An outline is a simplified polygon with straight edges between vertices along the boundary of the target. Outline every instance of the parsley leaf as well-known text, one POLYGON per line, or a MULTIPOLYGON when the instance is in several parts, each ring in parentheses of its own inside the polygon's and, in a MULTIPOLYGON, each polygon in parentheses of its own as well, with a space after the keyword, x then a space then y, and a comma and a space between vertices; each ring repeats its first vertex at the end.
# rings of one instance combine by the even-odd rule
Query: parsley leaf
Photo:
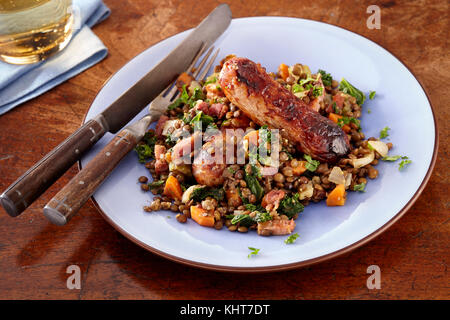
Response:
POLYGON ((301 92, 305 90, 303 86, 299 84, 294 84, 292 87, 293 92, 296 93, 301 92))
POLYGON ((217 201, 221 201, 225 198, 225 193, 223 188, 222 188, 201 187, 203 188, 198 188, 193 191, 190 197, 190 199, 195 200, 193 201, 199 202, 209 197, 216 199, 217 201))
POLYGON ((154 147, 156 143, 157 139, 153 131, 148 131, 150 132, 146 132, 141 142, 134 148, 138 155, 138 159, 140 163, 144 163, 149 158, 153 157, 154 153, 154 147))
POLYGON ((341 128, 345 125, 347 125, 351 123, 354 123, 358 128, 358 129, 362 128, 360 126, 360 121, 357 119, 353 117, 349 117, 343 116, 342 117, 338 119, 338 123, 337 123, 341 128))
POLYGON ((245 173, 244 181, 245 180, 247 184, 247 185, 250 190, 256 197, 257 201, 261 199, 264 194, 264 190, 261 186, 257 178, 262 176, 261 175, 257 167, 253 165, 251 165, 252 170, 252 174, 245 173))
POLYGON ((257 255, 259 252, 261 250, 256 248, 250 247, 247 248, 252 251, 248 254, 248 258, 251 258, 251 256, 257 255))
POLYGON ((255 216, 254 220, 257 222, 264 222, 272 220, 272 216, 266 211, 258 211, 255 216))
POLYGON ((408 164, 412 163, 412 160, 409 160, 407 156, 405 156, 401 158, 405 160, 402 160, 399 164, 399 171, 403 170, 408 164))
POLYGON ((196 114, 196 115, 190 122, 191 126, 192 124, 194 128, 194 130, 206 129, 208 125, 214 123, 214 118, 210 116, 203 113, 203 111, 201 111, 196 114))
POLYGON ((358 184, 354 185, 353 190, 356 191, 362 192, 366 192, 365 189, 366 184, 364 183, 360 183, 362 184, 358 184))
POLYGON ((365 94, 363 92, 356 88, 343 78, 341 81, 338 89, 343 92, 348 94, 356 98, 356 101, 358 105, 362 106, 366 98, 365 94))
POLYGON ((389 136, 388 131, 389 129, 390 131, 390 128, 386 126, 386 127, 381 130, 380 133, 380 139, 381 139, 385 138, 389 136))
POLYGON ((249 227, 254 224, 256 223, 254 219, 247 214, 237 214, 239 215, 234 215, 231 221, 231 222, 233 225, 238 223, 242 226, 249 227))
POLYGON ((314 87, 313 91, 312 92, 313 97, 317 97, 321 96, 323 92, 323 88, 321 87, 314 87))
POLYGON ((372 100, 374 99, 376 92, 377 91, 370 91, 369 95, 369 99, 372 100))
POLYGON ((298 193, 297 193, 292 196, 293 197, 286 196, 281 200, 278 211, 283 214, 287 216, 288 218, 292 218, 295 214, 302 212, 304 208, 303 204, 300 202, 298 193))
POLYGON ((149 189, 154 189, 159 187, 163 185, 165 182, 165 180, 160 180, 158 181, 154 181, 148 184, 148 186, 151 188, 149 189))
POLYGON ((295 234, 292 234, 286 239, 283 241, 287 244, 291 244, 294 243, 299 236, 299 234, 297 233, 293 233, 295 234))
POLYGON ((392 162, 396 161, 402 157, 403 156, 397 155, 393 156, 387 156, 382 158, 383 161, 392 161, 392 162))
POLYGON ((321 74, 322 81, 325 87, 326 86, 331 86, 332 82, 332 76, 328 73, 326 73, 326 71, 319 69, 318 72, 319 73, 321 74))
POLYGON ((320 162, 316 160, 313 160, 310 155, 304 154, 304 158, 307 162, 305 166, 308 171, 314 172, 320 164, 320 162))

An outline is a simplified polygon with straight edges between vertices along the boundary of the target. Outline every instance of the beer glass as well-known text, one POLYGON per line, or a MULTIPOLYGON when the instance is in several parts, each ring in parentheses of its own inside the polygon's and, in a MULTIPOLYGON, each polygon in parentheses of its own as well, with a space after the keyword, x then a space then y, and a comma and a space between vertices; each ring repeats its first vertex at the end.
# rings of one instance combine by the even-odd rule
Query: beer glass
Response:
POLYGON ((72 0, 0 0, 0 59, 8 63, 17 64, 25 64, 34 63, 45 59, 63 49, 69 42, 72 35, 73 21, 73 17, 71 8, 72 0))

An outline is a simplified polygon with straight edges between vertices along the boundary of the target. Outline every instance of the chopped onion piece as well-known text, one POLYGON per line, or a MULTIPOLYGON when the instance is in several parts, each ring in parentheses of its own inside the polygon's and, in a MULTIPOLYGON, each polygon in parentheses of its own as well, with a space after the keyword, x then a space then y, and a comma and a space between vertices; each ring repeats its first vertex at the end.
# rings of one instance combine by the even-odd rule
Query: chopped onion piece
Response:
POLYGON ((345 188, 347 188, 351 185, 352 179, 352 173, 348 173, 348 171, 345 178, 345 188))
POLYGON ((388 150, 387 144, 381 141, 368 141, 368 144, 383 157, 387 157, 389 148, 388 150))
POLYGON ((344 174, 340 167, 336 166, 331 170, 331 171, 328 178, 329 181, 334 183, 337 184, 345 184, 346 181, 345 178, 344 174))
POLYGON ((310 181, 306 184, 301 186, 302 190, 303 191, 299 192, 299 200, 302 200, 306 198, 311 198, 313 195, 314 190, 312 181, 310 181))
POLYGON ((205 186, 199 185, 192 185, 183 193, 182 198, 182 203, 186 203, 189 202, 191 196, 194 190, 199 189, 197 188, 202 188, 205 186))
POLYGON ((374 151, 373 151, 362 158, 355 159, 351 159, 352 163, 354 168, 360 168, 365 166, 371 163, 374 159, 375 158, 374 151))
POLYGON ((187 176, 192 176, 192 172, 191 165, 187 164, 177 164, 173 162, 170 162, 169 165, 169 170, 170 172, 174 172, 175 171, 183 174, 187 176))

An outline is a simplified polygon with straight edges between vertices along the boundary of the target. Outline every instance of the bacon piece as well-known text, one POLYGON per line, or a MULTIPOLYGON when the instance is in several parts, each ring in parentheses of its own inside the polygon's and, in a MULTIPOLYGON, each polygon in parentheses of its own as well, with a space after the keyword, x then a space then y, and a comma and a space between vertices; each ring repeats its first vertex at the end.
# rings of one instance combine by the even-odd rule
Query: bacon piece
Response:
POLYGON ((278 190, 274 189, 275 190, 272 190, 263 197, 261 204, 263 208, 266 208, 267 205, 271 204, 273 205, 275 210, 279 207, 279 202, 284 198, 286 193, 282 190, 278 190))
POLYGON ((156 125, 155 132, 158 137, 160 137, 162 136, 162 132, 164 128, 165 123, 169 120, 169 117, 165 116, 167 115, 162 115, 159 119, 156 125))
POLYGON ((210 106, 208 114, 211 116, 214 116, 220 119, 224 117, 228 111, 228 107, 224 104, 220 103, 215 103, 210 106))
POLYGON ((293 220, 269 220, 271 221, 261 222, 263 223, 258 223, 257 230, 257 234, 267 236, 272 235, 286 235, 292 233, 292 232, 295 228, 295 221, 293 220))

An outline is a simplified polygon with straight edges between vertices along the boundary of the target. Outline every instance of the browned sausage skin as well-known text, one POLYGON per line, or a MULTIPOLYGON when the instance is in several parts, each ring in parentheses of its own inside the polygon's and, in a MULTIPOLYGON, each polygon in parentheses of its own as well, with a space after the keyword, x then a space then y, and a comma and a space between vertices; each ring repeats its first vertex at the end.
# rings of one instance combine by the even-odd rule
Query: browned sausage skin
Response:
POLYGON ((259 125, 268 125, 273 128, 284 129, 280 133, 290 140, 296 142, 299 150, 321 161, 328 162, 334 162, 349 152, 350 146, 348 138, 344 131, 336 124, 310 108, 302 101, 267 74, 264 68, 248 59, 244 58, 234 57, 225 62, 219 76, 219 82, 227 98, 236 105, 250 118, 259 125))

